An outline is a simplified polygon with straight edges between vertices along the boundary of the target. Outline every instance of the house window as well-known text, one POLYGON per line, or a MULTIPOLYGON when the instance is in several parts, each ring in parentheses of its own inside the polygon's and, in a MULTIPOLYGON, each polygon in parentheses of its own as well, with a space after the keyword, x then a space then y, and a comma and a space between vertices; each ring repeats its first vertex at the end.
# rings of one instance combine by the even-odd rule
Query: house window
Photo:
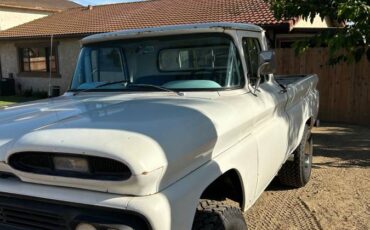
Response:
POLYGON ((51 48, 49 47, 28 47, 24 48, 20 48, 19 50, 20 60, 20 68, 21 72, 27 72, 44 73, 48 72, 57 73, 57 58, 56 60, 57 52, 56 54, 57 49, 54 47, 51 56, 50 54, 51 48))

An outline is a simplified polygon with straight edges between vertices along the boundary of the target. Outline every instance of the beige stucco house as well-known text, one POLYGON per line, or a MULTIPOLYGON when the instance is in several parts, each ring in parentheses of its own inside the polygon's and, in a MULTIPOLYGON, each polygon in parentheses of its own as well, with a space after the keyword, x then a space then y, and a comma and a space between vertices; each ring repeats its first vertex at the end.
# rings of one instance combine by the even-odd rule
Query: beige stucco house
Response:
MULTIPOLYGON (((0 31, 4 31, 23 24, 31 22, 38 19, 43 18, 70 8, 80 7, 80 5, 70 1, 66 0, 0 0, 0 31)), ((9 47, 10 41, 0 41, 0 78, 15 77, 19 76, 14 74, 18 72, 8 71, 14 69, 18 62, 17 56, 17 52, 11 52, 12 55, 8 55, 7 51, 7 47, 9 47), (3 73, 3 64, 5 64, 5 70, 3 73)))
POLYGON ((4 7, 0 5, 0 30, 4 30, 23 24, 40 18, 45 17, 51 14, 51 12, 47 11, 34 10, 19 8, 4 7))
POLYGON ((73 7, 77 7, 81 5, 79 5, 73 2, 66 0, 4 0, 0 0, 0 31, 5 30, 34 20, 48 16, 56 12, 59 12, 73 7))
POLYGON ((52 86, 59 87, 61 94, 67 90, 72 77, 80 47, 80 39, 88 35, 119 30, 180 24, 220 22, 253 23, 262 26, 267 32, 271 47, 276 47, 286 46, 294 40, 317 33, 321 30, 334 26, 328 19, 322 20, 316 18, 312 24, 301 19, 283 20, 276 20, 267 3, 263 0, 208 0, 196 1, 184 0, 180 1, 166 0, 150 0, 138 2, 125 3, 88 7, 73 8, 0 32, 0 59, 2 67, 1 73, 3 77, 13 76, 16 81, 16 87, 18 92, 29 89, 45 91, 49 91, 49 80, 52 86), (53 49, 51 49, 51 37, 53 37, 53 49), (52 78, 48 78, 50 70, 52 78))

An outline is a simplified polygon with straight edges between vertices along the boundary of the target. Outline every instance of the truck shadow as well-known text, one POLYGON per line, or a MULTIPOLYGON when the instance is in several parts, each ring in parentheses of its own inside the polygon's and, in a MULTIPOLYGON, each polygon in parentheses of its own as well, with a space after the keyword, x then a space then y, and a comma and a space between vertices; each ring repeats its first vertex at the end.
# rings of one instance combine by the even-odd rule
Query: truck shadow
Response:
POLYGON ((265 191, 265 192, 268 191, 278 191, 291 190, 296 188, 289 187, 282 184, 276 176, 273 180, 268 186, 265 191))
MULTIPOLYGON (((333 167, 338 168, 370 168, 370 127, 364 127, 339 124, 322 124, 322 127, 313 129, 313 132, 315 145, 314 150, 314 155, 313 170, 319 170, 325 168, 329 168, 333 167), (322 158, 319 161, 314 159, 318 157, 322 158)), ((278 191, 291 190, 292 188, 282 185, 276 177, 265 190, 268 191, 278 191)))
POLYGON ((318 162, 314 162, 313 168, 333 167, 342 168, 354 168, 352 167, 365 168, 370 167, 370 128, 357 126, 333 124, 324 124, 322 127, 314 129, 313 132, 315 144, 314 152, 314 156, 324 157, 325 159, 318 162))

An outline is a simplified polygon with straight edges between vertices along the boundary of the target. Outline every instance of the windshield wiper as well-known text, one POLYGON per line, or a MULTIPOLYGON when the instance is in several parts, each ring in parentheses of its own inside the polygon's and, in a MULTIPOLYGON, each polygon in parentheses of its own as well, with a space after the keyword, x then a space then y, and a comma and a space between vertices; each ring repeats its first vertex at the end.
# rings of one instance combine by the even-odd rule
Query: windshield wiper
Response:
POLYGON ((180 96, 184 96, 184 94, 180 92, 166 88, 161 86, 150 84, 142 84, 128 83, 126 87, 130 87, 145 88, 151 88, 160 90, 174 93, 180 96))
POLYGON ((98 85, 94 87, 78 91, 73 94, 73 96, 75 96, 83 92, 88 92, 102 87, 118 84, 124 83, 128 83, 128 81, 126 80, 119 80, 121 81, 116 81, 104 83, 105 84, 98 85))
POLYGON ((95 87, 90 88, 75 92, 73 95, 74 96, 75 96, 83 92, 87 92, 92 91, 99 88, 112 85, 119 84, 126 84, 126 88, 128 87, 147 88, 152 88, 157 89, 162 91, 171 92, 176 94, 180 96, 183 96, 184 94, 180 92, 175 91, 167 88, 155 85, 149 84, 140 84, 130 83, 126 80, 122 80, 118 81, 110 82, 95 86, 95 87))

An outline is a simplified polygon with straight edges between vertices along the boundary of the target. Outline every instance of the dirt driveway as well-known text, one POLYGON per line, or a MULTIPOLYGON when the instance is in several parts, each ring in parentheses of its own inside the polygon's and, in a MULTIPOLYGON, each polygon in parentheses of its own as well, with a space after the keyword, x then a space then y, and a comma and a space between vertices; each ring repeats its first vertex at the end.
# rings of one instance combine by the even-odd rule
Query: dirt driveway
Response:
POLYGON ((291 190, 284 188, 273 182, 256 203, 245 215, 250 229, 354 229, 370 229, 370 128, 343 125, 323 124, 321 128, 317 128, 313 131, 315 144, 313 172, 311 180, 307 186, 301 189, 291 190))

